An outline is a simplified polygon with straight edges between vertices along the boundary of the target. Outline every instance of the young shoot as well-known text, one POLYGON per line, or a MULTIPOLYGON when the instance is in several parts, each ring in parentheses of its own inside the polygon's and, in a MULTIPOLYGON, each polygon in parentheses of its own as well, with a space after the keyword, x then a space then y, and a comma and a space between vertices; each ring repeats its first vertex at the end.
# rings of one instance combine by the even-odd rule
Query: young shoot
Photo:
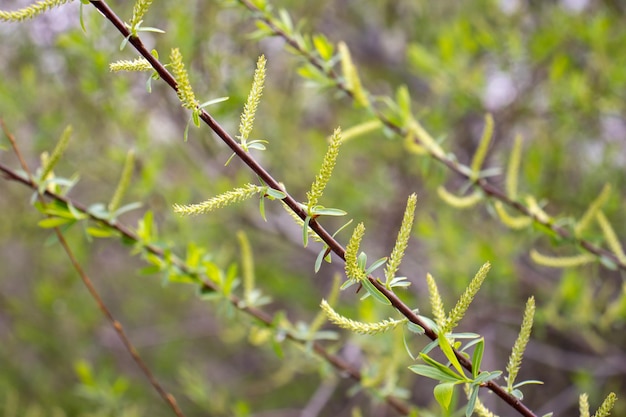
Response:
POLYGON ((126 27, 129 29, 130 33, 127 37, 125 37, 120 45, 120 51, 124 49, 131 37, 137 37, 139 32, 165 33, 166 32, 158 28, 150 27, 142 27, 143 17, 148 10, 154 0, 136 0, 133 10, 133 15, 131 19, 130 23, 125 23, 126 27))

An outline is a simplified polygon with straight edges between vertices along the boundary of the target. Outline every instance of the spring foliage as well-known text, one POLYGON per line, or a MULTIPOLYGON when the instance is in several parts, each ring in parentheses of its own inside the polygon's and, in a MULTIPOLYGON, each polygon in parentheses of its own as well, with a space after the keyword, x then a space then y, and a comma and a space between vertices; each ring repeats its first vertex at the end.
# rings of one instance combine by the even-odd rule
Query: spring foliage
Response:
MULTIPOLYGON (((492 114, 485 115, 482 132, 468 166, 461 162, 444 141, 432 134, 412 106, 413 99, 407 86, 398 87, 394 96, 380 97, 370 91, 345 41, 332 42, 323 34, 306 35, 285 9, 277 12, 264 0, 239 0, 240 9, 251 10, 258 25, 257 38, 280 36, 299 59, 298 73, 318 87, 333 89, 355 105, 355 112, 362 112, 364 120, 343 132, 337 127, 330 137, 323 160, 304 201, 299 201, 253 157, 239 151, 266 151, 266 140, 250 140, 256 113, 264 95, 267 59, 260 55, 243 109, 236 138, 218 128, 203 108, 227 100, 223 97, 201 103, 196 97, 179 47, 170 48, 169 63, 153 67, 145 58, 110 63, 110 71, 152 71, 149 81, 172 73, 176 81, 176 94, 183 108, 191 111, 190 121, 202 128, 201 119, 235 151, 227 163, 238 154, 256 179, 197 204, 173 204, 175 214, 205 214, 259 196, 260 217, 266 219, 265 201, 279 200, 301 230, 305 247, 310 237, 323 245, 313 269, 320 271, 323 259, 330 262, 333 256, 344 262, 345 282, 335 279, 328 300, 322 299, 319 311, 310 323, 291 322, 283 311, 272 315, 261 309, 272 300, 259 289, 252 244, 246 233, 237 231, 240 271, 234 264, 224 268, 214 259, 225 255, 187 241, 186 256, 177 256, 172 248, 159 239, 153 214, 148 210, 137 224, 135 233, 119 223, 118 217, 125 212, 139 207, 139 203, 121 204, 131 185, 136 151, 128 151, 117 188, 108 202, 85 207, 65 197, 79 179, 58 177, 53 171, 67 150, 72 129, 67 127, 50 156, 44 152, 38 174, 29 180, 10 170, 3 170, 7 178, 19 181, 54 200, 51 204, 34 204, 47 217, 39 222, 40 227, 66 231, 75 224, 91 224, 83 229, 89 238, 119 238, 149 265, 142 272, 163 274, 165 282, 192 284, 201 298, 215 303, 230 323, 238 324, 239 318, 246 317, 245 327, 232 326, 246 335, 253 345, 271 345, 279 358, 285 358, 282 345, 286 339, 322 363, 354 378, 355 390, 366 389, 375 399, 380 397, 402 414, 409 414, 409 407, 399 401, 410 397, 398 384, 401 379, 427 377, 437 382, 432 396, 445 411, 457 406, 454 394, 456 385, 464 385, 468 403, 462 405, 465 414, 494 415, 478 398, 488 389, 518 412, 529 416, 520 387, 540 382, 535 380, 516 382, 530 337, 536 308, 534 296, 528 299, 519 332, 508 361, 506 386, 499 381, 502 371, 481 369, 486 339, 475 333, 455 333, 457 326, 471 314, 471 306, 492 266, 486 261, 462 292, 447 315, 437 281, 429 272, 426 276, 433 319, 419 313, 418 302, 403 291, 413 282, 404 276, 397 276, 414 231, 417 196, 410 193, 390 255, 370 263, 364 250, 365 222, 358 222, 344 249, 335 236, 353 220, 327 233, 323 216, 353 216, 345 209, 324 207, 319 201, 335 201, 337 195, 326 190, 334 175, 340 147, 348 138, 355 147, 363 136, 380 131, 391 138, 398 137, 403 156, 423 158, 451 172, 465 181, 457 193, 440 182, 436 188, 440 199, 454 209, 476 210, 484 205, 505 227, 514 230, 538 229, 575 254, 550 255, 532 247, 526 252, 536 264, 556 268, 571 268, 600 263, 613 269, 626 270, 626 254, 605 210, 611 200, 611 186, 607 184, 576 219, 547 213, 545 201, 520 187, 524 160, 521 135, 516 136, 508 158, 504 190, 497 189, 488 180, 502 171, 490 162, 496 124, 492 114), (374 350, 363 344, 369 362, 357 370, 327 350, 318 342, 339 339, 335 331, 323 329, 325 320, 349 333, 380 337, 374 350), (352 319, 337 312, 338 292, 356 284, 365 290, 355 308, 363 320, 352 319), (413 337, 427 337, 431 340, 417 356, 412 355, 413 337), (433 348, 446 359, 445 363, 434 358, 433 348), (375 272, 384 265, 384 281, 375 272), (393 314, 399 319, 385 318, 393 314)), ((143 32, 165 33, 159 29, 141 26, 149 16, 152 0, 136 0, 120 49, 143 32)), ((1 21, 23 21, 67 2, 47 0, 15 12, 0 12, 1 21)), ((417 44, 411 46, 408 58, 427 74, 439 73, 443 63, 417 44)), ((609 394, 593 417, 607 417, 615 405, 616 394, 609 394)), ((385 189, 368 186, 362 194, 384 201, 385 189)), ((78 366, 85 388, 95 385, 86 366, 78 366)), ((579 404, 580 417, 590 416, 588 397, 582 394, 579 404)), ((287 369, 305 369, 295 358, 284 359, 287 369)), ((432 87, 446 88, 450 80, 432 78, 432 87)), ((146 48, 131 42, 146 57, 146 48)), ((269 229, 277 229, 277 222, 269 222, 269 229)), ((233 236, 218 236, 220 243, 233 236)), ((443 238, 443 233, 434 233, 433 239, 443 238)), ((620 312, 618 299, 612 311, 620 312)), ((12 139, 15 152, 19 157, 19 148, 12 139)), ((189 122, 182 136, 186 142, 189 122)), ((445 50, 447 41, 440 41, 440 47, 445 50)), ((133 346, 127 349, 135 357, 133 346)), ((151 54, 158 61, 156 50, 151 54)))

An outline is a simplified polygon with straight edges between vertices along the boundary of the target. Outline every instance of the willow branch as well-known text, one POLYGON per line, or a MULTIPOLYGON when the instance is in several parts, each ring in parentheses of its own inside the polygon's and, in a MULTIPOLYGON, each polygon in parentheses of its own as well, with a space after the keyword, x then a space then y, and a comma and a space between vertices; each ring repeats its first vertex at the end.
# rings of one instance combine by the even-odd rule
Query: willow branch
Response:
MULTIPOLYGON (((255 174, 269 186, 278 190, 284 189, 279 182, 273 177, 247 152, 237 142, 209 113, 201 108, 200 117, 209 127, 255 174)), ((153 56, 143 44, 139 37, 132 36, 122 21, 104 1, 91 1, 91 4, 95 7, 116 27, 123 37, 129 37, 129 42, 142 56, 148 60, 159 75, 173 90, 178 91, 177 83, 174 78, 160 61, 153 56)), ((373 277, 369 276, 370 281, 391 303, 395 308, 411 322, 418 325, 424 329, 427 336, 432 340, 437 340, 437 334, 407 305, 392 291, 388 290, 385 286, 373 277)), ((522 415, 528 417, 537 417, 534 413, 516 398, 495 383, 491 381, 484 385, 514 408, 522 415)), ((310 221, 309 226, 339 258, 345 261, 345 250, 341 244, 314 219, 310 221)), ((287 206, 303 220, 307 217, 305 212, 291 195, 285 192, 286 196, 283 200, 287 206)), ((463 366, 471 372, 471 362, 455 350, 455 354, 463 366)))

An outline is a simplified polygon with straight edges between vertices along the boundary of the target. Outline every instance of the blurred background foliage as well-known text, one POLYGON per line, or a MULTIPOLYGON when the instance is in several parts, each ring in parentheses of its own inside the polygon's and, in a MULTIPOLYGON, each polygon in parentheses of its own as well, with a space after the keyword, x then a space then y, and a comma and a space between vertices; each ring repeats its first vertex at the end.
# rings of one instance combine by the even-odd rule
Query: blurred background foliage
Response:
MULTIPOLYGON (((623 242, 626 235, 626 32, 624 3, 610 0, 545 1, 483 0, 469 2, 281 0, 274 7, 285 8, 307 33, 323 32, 332 42, 347 42, 366 88, 390 96, 402 83, 408 85, 415 114, 427 129, 463 162, 468 164, 477 147, 486 111, 494 115, 496 130, 485 167, 506 167, 515 134, 524 138, 520 190, 544 201, 547 213, 559 218, 579 218, 606 182, 614 188, 604 210, 623 242)), ((285 311, 291 322, 311 322, 341 263, 325 264, 317 275, 312 271, 319 244, 302 249, 301 232, 277 203, 267 203, 268 221, 264 223, 253 200, 206 216, 180 218, 172 213, 171 204, 197 202, 256 179, 237 159, 224 166, 231 152, 204 127, 191 129, 188 143, 181 140, 188 116, 175 95, 158 80, 147 94, 145 74, 110 74, 109 62, 136 57, 130 47, 119 52, 120 36, 92 7, 85 7, 86 34, 79 27, 78 4, 69 4, 30 22, 0 25, 0 112, 34 168, 41 152, 50 150, 67 124, 75 126, 71 144, 55 173, 67 177, 79 172, 81 180, 70 196, 84 203, 109 202, 129 149, 135 149, 137 163, 126 202, 141 201, 143 209, 123 215, 120 221, 134 226, 145 210, 153 210, 163 242, 182 255, 189 241, 205 246, 222 268, 241 262, 236 232, 243 229, 252 243, 258 288, 274 299, 267 311, 285 311)), ((487 203, 462 212, 437 198, 437 186, 459 189, 464 182, 429 158, 407 154, 402 140, 376 131, 343 144, 335 172, 321 204, 343 209, 368 228, 363 245, 372 260, 390 254, 409 193, 418 193, 416 225, 401 272, 414 283, 401 297, 429 315, 425 273, 434 275, 449 309, 483 262, 494 266, 460 330, 478 332, 486 338, 485 369, 503 369, 518 329, 526 298, 534 294, 538 304, 537 321, 520 377, 544 380, 545 386, 527 386, 525 403, 536 412, 574 415, 579 393, 588 391, 593 410, 610 390, 622 397, 613 414, 626 414, 626 357, 624 273, 596 264, 564 270, 536 266, 527 255, 532 247, 551 254, 576 254, 576 248, 558 243, 539 230, 512 231, 501 225, 487 203)), ((250 319, 200 300, 192 288, 139 273, 145 264, 115 240, 88 240, 79 226, 66 234, 82 263, 154 372, 179 401, 187 415, 295 416, 314 411, 322 394, 327 394, 319 415, 348 415, 358 406, 368 415, 394 415, 374 395, 365 395, 304 350, 284 345, 283 359, 277 357, 263 333, 250 319)), ((164 416, 170 414, 134 365, 47 230, 36 227, 41 216, 29 206, 30 191, 13 183, 0 183, 0 411, 5 416, 164 416)), ((321 162, 328 136, 337 125, 345 129, 368 120, 368 116, 337 92, 312 87, 297 75, 299 59, 286 52, 281 39, 250 40, 255 25, 246 9, 228 2, 198 1, 154 2, 143 24, 161 28, 166 35, 144 34, 142 39, 166 58, 171 47, 180 47, 200 102, 227 95, 231 98, 208 111, 234 135, 250 85, 256 59, 262 52, 268 59, 268 78, 252 138, 269 140, 268 150, 254 155, 301 202, 321 162)), ((385 337, 345 335, 327 346, 361 367, 372 386, 399 384, 422 415, 441 415, 428 383, 410 372, 399 332, 385 337)), ((340 297, 339 312, 370 322, 394 315, 392 310, 361 302, 350 290, 340 297)), ((112 8, 128 21, 132 13, 132 2, 111 1, 112 8)), ((486 394, 482 400, 498 412, 513 415, 505 405, 486 394)), ((4 136, 0 161, 18 167, 4 136)), ((3 1, 5 11, 24 6, 27 1, 3 1)), ((416 353, 427 341, 414 337, 408 340, 416 353)), ((602 241, 599 229, 583 236, 591 241, 602 241)), ((343 223, 330 220, 322 223, 333 231, 343 223)), ((338 237, 345 245, 351 232, 345 230, 338 237)), ((503 189, 503 176, 491 180, 503 189)))

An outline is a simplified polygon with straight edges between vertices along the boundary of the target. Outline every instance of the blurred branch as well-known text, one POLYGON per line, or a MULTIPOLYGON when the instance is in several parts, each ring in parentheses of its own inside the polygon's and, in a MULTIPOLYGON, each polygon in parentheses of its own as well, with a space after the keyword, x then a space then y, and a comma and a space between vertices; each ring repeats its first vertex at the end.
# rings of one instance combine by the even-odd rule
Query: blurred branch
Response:
MULTIPOLYGON (((76 258, 59 227, 58 226, 53 228, 57 238, 67 255, 72 265, 80 277, 83 283, 103 314, 111 324, 122 343, 137 365, 147 378, 153 387, 161 397, 172 409, 178 417, 185 417, 182 411, 179 407, 174 396, 166 391, 158 381, 148 366, 143 360, 134 346, 128 337, 121 323, 115 319, 111 311, 107 306, 90 279, 76 258)), ((8 129, 2 119, 0 119, 0 124, 6 136, 7 136, 20 163, 22 168, 29 178, 22 181, 38 192, 39 188, 34 180, 29 168, 20 152, 14 137, 8 129)), ((38 198, 44 207, 45 201, 41 193, 38 193, 38 198)), ((2 171, 8 174, 3 166, 2 171)), ((13 171, 12 176, 16 175, 13 171)))
MULTIPOLYGON (((101 218, 90 213, 84 204, 53 192, 46 190, 44 196, 62 203, 73 206, 76 210, 86 215, 92 220, 117 231, 125 238, 133 242, 144 244, 136 233, 119 221, 101 218)), ((341 358, 329 352, 320 343, 314 342, 311 345, 313 350, 318 356, 331 365, 338 371, 347 375, 357 382, 361 382, 362 377, 360 371, 341 358)), ((258 308, 246 306, 239 297, 231 295, 228 301, 240 311, 249 315, 268 327, 272 326, 275 318, 268 313, 258 308)), ((170 254, 169 258, 175 266, 179 268, 183 273, 191 277, 200 279, 205 290, 215 291, 219 290, 214 283, 205 277, 200 277, 189 268, 179 257, 170 254)), ((33 181, 27 178, 0 162, 0 171, 7 180, 18 182, 34 190, 38 190, 38 185, 33 181)), ((391 396, 386 396, 385 401, 401 415, 409 415, 409 407, 398 398, 391 396)), ((146 250, 162 259, 166 257, 164 250, 154 245, 143 245, 146 250)), ((310 342, 299 338, 288 331, 286 335, 287 340, 304 345, 310 342)), ((118 327, 114 324, 115 330, 118 331, 118 327)))
MULTIPOLYGON (((453 155, 434 152, 424 144, 418 135, 411 135, 413 140, 424 149, 428 156, 442 164, 450 170, 480 189, 485 195, 489 196, 529 218, 537 224, 557 235, 562 239, 584 250, 600 259, 608 259, 619 269, 626 272, 626 262, 618 254, 600 247, 588 240, 576 236, 571 232, 538 214, 531 208, 507 196, 505 192, 493 185, 485 178, 473 178, 471 174, 471 168, 458 162, 458 158, 453 155)), ((237 0, 245 7, 252 12, 255 19, 267 25, 274 35, 282 38, 292 50, 302 57, 329 79, 334 87, 344 93, 356 102, 355 96, 340 74, 314 54, 308 51, 298 39, 283 30, 269 13, 260 9, 249 0, 237 0)), ((383 125, 404 139, 411 133, 409 129, 394 122, 384 115, 380 110, 373 107, 368 107, 383 125)))

